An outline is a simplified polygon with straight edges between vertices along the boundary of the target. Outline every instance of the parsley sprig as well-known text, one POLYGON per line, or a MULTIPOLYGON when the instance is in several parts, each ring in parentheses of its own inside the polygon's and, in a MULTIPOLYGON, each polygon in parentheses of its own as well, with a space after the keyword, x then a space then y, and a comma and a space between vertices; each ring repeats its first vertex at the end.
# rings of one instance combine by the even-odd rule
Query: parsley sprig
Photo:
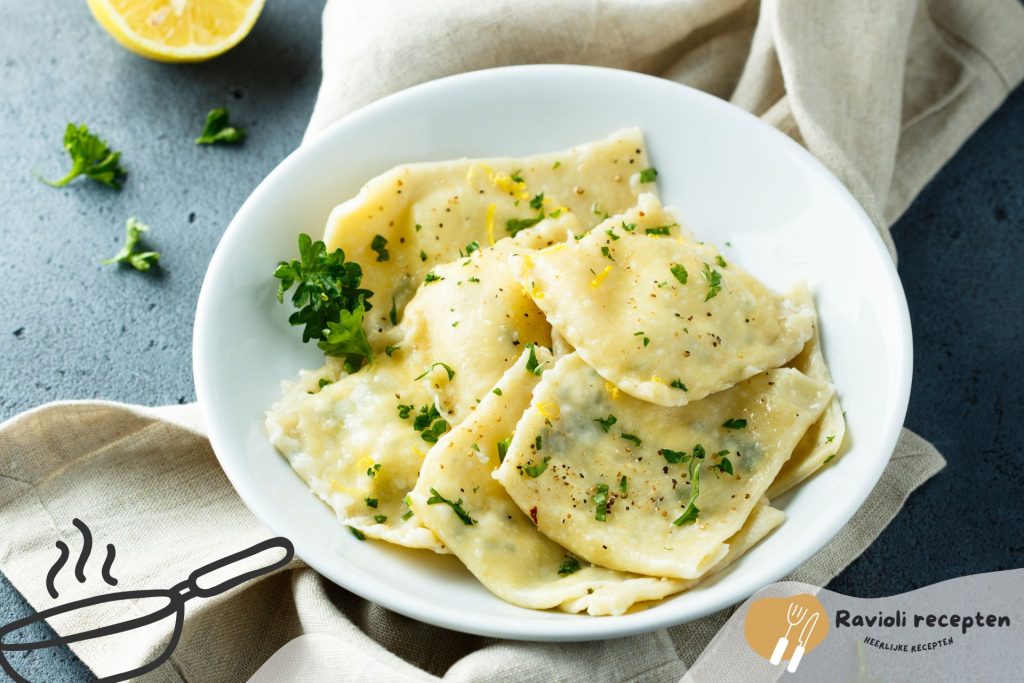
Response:
POLYGON ((204 127, 200 136, 195 139, 195 143, 199 145, 207 145, 219 143, 224 144, 236 144, 241 142, 247 137, 244 129, 230 125, 228 110, 224 108, 217 108, 208 112, 204 127))
POLYGON ((454 502, 445 498, 440 494, 434 488, 430 488, 431 497, 427 501, 427 505, 442 504, 448 505, 463 523, 468 526, 476 524, 476 520, 474 520, 462 506, 462 499, 460 498, 454 502))
POLYGON ((52 187, 63 187, 79 176, 84 176, 90 179, 118 190, 121 188, 121 180, 127 175, 124 169, 119 165, 120 153, 110 149, 107 143, 96 135, 91 133, 86 125, 69 123, 65 131, 63 145, 72 161, 72 167, 64 177, 54 181, 39 178, 52 187))
POLYGON ((362 276, 362 269, 357 263, 345 261, 345 254, 340 248, 328 254, 325 244, 304 233, 298 236, 300 259, 280 262, 274 272, 274 277, 280 280, 277 295, 278 301, 283 302, 284 294, 295 285, 291 301, 297 310, 289 318, 289 323, 295 326, 303 326, 303 343, 317 338, 319 347, 326 355, 344 358, 346 372, 355 372, 372 353, 362 326, 364 314, 373 307, 367 300, 373 295, 371 291, 359 288, 362 276))
POLYGON ((119 252, 109 259, 101 261, 102 264, 125 263, 141 272, 148 271, 152 266, 157 264, 161 255, 155 251, 138 251, 142 233, 149 230, 148 226, 138 221, 134 216, 126 220, 126 232, 124 245, 119 252))

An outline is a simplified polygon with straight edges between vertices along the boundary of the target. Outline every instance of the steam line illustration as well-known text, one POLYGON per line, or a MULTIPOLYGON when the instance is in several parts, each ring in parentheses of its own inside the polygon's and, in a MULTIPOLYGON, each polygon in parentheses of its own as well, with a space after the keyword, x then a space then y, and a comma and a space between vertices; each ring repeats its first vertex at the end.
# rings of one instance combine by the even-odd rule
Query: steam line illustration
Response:
MULTIPOLYGON (((91 531, 87 525, 78 518, 73 518, 72 523, 79 531, 82 537, 82 548, 74 570, 75 576, 79 583, 86 583, 85 568, 86 564, 91 554, 93 543, 91 531)), ((69 559, 70 553, 68 546, 61 540, 57 540, 55 544, 60 553, 58 558, 47 573, 46 580, 46 587, 51 598, 56 599, 60 596, 55 585, 55 580, 60 571, 69 559)), ((102 578, 108 585, 116 586, 118 582, 110 573, 116 554, 116 547, 109 543, 106 547, 107 553, 101 571, 102 578)))
MULTIPOLYGON (((210 563, 194 571, 184 580, 167 589, 130 590, 98 595, 50 608, 0 627, 0 668, 17 683, 33 683, 14 670, 7 653, 34 651, 128 632, 173 617, 174 626, 166 646, 148 664, 99 679, 97 683, 113 683, 137 677, 156 669, 171 656, 182 635, 186 602, 196 598, 211 598, 258 577, 285 567, 294 557, 294 547, 287 538, 277 537, 269 539, 210 563), (124 601, 140 601, 161 599, 165 604, 139 616, 111 624, 100 624, 86 630, 68 634, 39 637, 24 631, 42 621, 73 612, 83 612, 93 606, 124 601), (274 561, 264 560, 247 571, 237 568, 226 576, 214 574, 236 563, 245 562, 253 566, 252 559, 265 552, 276 550, 284 553, 274 561), (210 581, 211 577, 220 582, 212 586, 200 585, 210 581)), ((83 550, 78 564, 83 570, 91 547, 91 533, 78 519, 73 521, 83 534, 83 550)), ((48 573, 48 587, 52 586, 52 579, 67 561, 70 554, 66 544, 57 541, 61 555, 48 573)), ((109 546, 104 579, 109 577, 108 571, 114 556, 113 546, 109 546)))

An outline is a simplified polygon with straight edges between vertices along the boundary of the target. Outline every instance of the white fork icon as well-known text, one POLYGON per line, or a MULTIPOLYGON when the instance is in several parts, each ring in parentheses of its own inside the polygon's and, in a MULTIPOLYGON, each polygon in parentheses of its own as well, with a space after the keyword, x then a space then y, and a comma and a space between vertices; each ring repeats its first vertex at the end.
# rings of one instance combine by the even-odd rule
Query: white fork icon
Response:
POLYGON ((784 636, 779 638, 770 659, 771 665, 778 665, 789 645, 788 636, 793 628, 801 622, 806 614, 807 610, 803 607, 794 602, 789 605, 787 616, 788 627, 784 636))

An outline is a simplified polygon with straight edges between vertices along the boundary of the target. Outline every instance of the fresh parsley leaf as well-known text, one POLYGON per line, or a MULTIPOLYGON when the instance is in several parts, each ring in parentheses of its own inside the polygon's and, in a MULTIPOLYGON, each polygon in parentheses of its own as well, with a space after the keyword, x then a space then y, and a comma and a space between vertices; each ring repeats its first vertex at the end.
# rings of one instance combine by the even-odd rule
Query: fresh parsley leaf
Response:
POLYGON ((569 555, 566 555, 564 560, 560 566, 557 573, 560 575, 569 575, 581 570, 581 565, 577 558, 569 555))
POLYGON ((131 217, 126 221, 125 242, 120 251, 111 258, 100 262, 104 264, 126 263, 140 272, 148 271, 151 267, 159 262, 160 254, 154 251, 138 251, 141 240, 141 234, 149 230, 148 226, 131 217))
POLYGON ((347 525, 349 530, 356 539, 360 541, 365 541, 366 537, 363 532, 351 526, 347 525))
POLYGON ((536 435, 535 442, 534 446, 536 451, 539 452, 543 449, 543 440, 541 435, 536 435))
POLYGON ((410 509, 401 516, 402 521, 406 521, 412 517, 414 516, 414 512, 410 509))
POLYGON ((479 242, 474 240, 466 245, 465 250, 467 256, 472 254, 480 250, 479 242))
POLYGON ((419 254, 421 262, 425 262, 428 258, 426 253, 425 252, 421 250, 420 254, 419 254))
POLYGON ((645 169, 640 172, 640 177, 639 179, 641 183, 647 183, 654 182, 658 176, 658 172, 654 167, 645 169))
POLYGON ((54 181, 39 179, 53 187, 63 187, 79 176, 83 175, 95 181, 119 190, 121 186, 121 180, 127 175, 124 169, 119 165, 120 153, 111 150, 106 142, 90 132, 85 124, 76 125, 69 122, 66 128, 63 141, 64 147, 72 161, 72 167, 64 177, 54 181))
POLYGON ((410 415, 412 410, 414 409, 414 405, 406 405, 400 404, 397 408, 400 419, 408 419, 410 415))
POLYGON ((544 200, 544 193, 542 192, 531 199, 529 203, 530 207, 535 210, 539 210, 542 208, 544 200))
POLYGON ((721 274, 715 270, 707 262, 704 265, 703 275, 708 284, 708 290, 705 301, 707 301, 716 296, 721 290, 721 274))
POLYGON ((830 462, 835 458, 837 454, 833 453, 828 456, 823 462, 823 464, 827 464, 830 462))
POLYGON ((509 436, 501 441, 497 442, 497 450, 499 459, 499 463, 503 463, 504 460, 512 440, 512 436, 509 436))
POLYGON ((525 465, 522 468, 523 473, 532 478, 537 478, 545 471, 551 458, 549 457, 542 458, 541 462, 525 465))
POLYGON ((598 521, 606 521, 608 512, 609 494, 609 489, 608 485, 603 483, 596 486, 593 498, 595 505, 595 519, 598 521))
POLYGON ((711 465, 710 468, 712 470, 716 470, 733 477, 734 473, 731 461, 726 457, 722 457, 722 458, 719 464, 711 465))
POLYGON ((538 216, 522 219, 513 218, 506 221, 506 231, 513 237, 523 230, 532 227, 538 223, 543 219, 543 215, 538 215, 538 216))
POLYGON ((367 300, 373 295, 371 291, 359 288, 362 276, 361 266, 353 262, 346 262, 344 253, 340 248, 328 254, 325 244, 304 233, 298 236, 300 259, 280 262, 274 272, 274 277, 280 280, 277 295, 278 301, 283 303, 285 293, 295 285, 295 290, 291 298, 296 311, 288 318, 292 326, 303 326, 303 343, 318 338, 318 345, 327 355, 344 356, 346 369, 354 372, 370 354, 370 347, 362 327, 364 313, 373 307, 367 300))
POLYGON ((376 463, 369 467, 366 472, 367 476, 374 479, 381 468, 381 463, 376 463))
POLYGON ((326 378, 320 378, 318 381, 318 387, 321 389, 328 385, 329 385, 333 383, 333 381, 326 378))
POLYGON ((834 441, 835 437, 835 435, 831 435, 827 437, 826 436, 825 442, 827 443, 831 443, 834 441))
POLYGON ((446 372, 449 381, 453 379, 456 373, 450 366, 442 362, 435 362, 430 366, 420 375, 416 377, 414 381, 419 381, 425 377, 437 367, 442 367, 446 372))
POLYGON ((397 315, 396 300, 392 297, 392 306, 389 312, 389 320, 392 325, 397 325, 397 315))
POLYGON ((502 391, 499 387, 495 387, 492 391, 492 393, 498 396, 502 396, 503 392, 502 391))
POLYGON ((376 262, 384 262, 389 260, 389 253, 386 247, 388 240, 381 235, 377 234, 371 241, 370 249, 377 253, 376 262))
POLYGON ((373 508, 377 508, 379 503, 378 499, 370 497, 366 497, 364 500, 367 506, 373 508))
POLYGON ((621 433, 620 435, 622 439, 630 441, 634 443, 638 447, 642 447, 642 440, 638 437, 632 434, 626 433, 621 433))
POLYGON ((609 414, 607 418, 596 418, 594 421, 599 423, 605 433, 609 432, 611 426, 617 422, 617 418, 613 414, 609 414))
POLYGON ((388 357, 390 357, 397 351, 402 347, 399 346, 386 345, 385 352, 388 357))
POLYGON ((480 279, 474 276, 472 276, 467 279, 468 282, 475 283, 479 283, 480 279))
POLYGON ((700 444, 696 444, 693 448, 692 454, 693 458, 699 459, 703 459, 707 456, 704 447, 700 444))
POLYGON ((515 169, 510 175, 510 179, 517 183, 521 183, 525 182, 521 176, 521 169, 515 169))
POLYGON ((683 391, 688 391, 688 389, 684 383, 680 379, 676 379, 671 382, 670 386, 679 389, 683 391))
POLYGON ((669 235, 672 225, 665 225, 652 228, 645 229, 645 233, 648 235, 657 235, 662 236, 669 235))
POLYGON ((195 139, 195 144, 206 145, 217 143, 236 144, 241 142, 247 137, 244 129, 236 127, 230 125, 228 112, 226 108, 217 108, 208 112, 205 124, 201 135, 195 139))
POLYGON ((658 454, 662 455, 668 463, 675 464, 686 462, 691 457, 684 451, 676 451, 669 449, 659 449, 658 454))
POLYGON ((473 525, 477 522, 462 508, 462 499, 460 498, 455 502, 445 498, 438 493, 435 488, 430 488, 431 497, 427 501, 427 505, 442 504, 448 505, 463 523, 465 526, 473 525))
POLYGON ((722 425, 724 428, 737 430, 746 428, 747 424, 746 419, 740 419, 728 418, 722 425))
POLYGON ((614 231, 614 229, 608 229, 604 232, 610 237, 612 241, 616 241, 622 238, 618 235, 614 231))
POLYGON ((628 479, 625 475, 621 477, 619 484, 619 488, 620 492, 624 495, 628 493, 628 479))
POLYGON ((611 254, 610 250, 608 246, 601 246, 601 253, 607 258, 612 261, 616 260, 611 254))
POLYGON ((536 345, 532 343, 528 345, 529 351, 529 355, 526 366, 526 370, 531 373, 538 376, 542 375, 543 371, 543 365, 546 363, 539 363, 536 354, 536 345))
POLYGON ((673 264, 670 268, 671 273, 679 283, 685 285, 688 281, 688 273, 685 267, 681 264, 673 264))
POLYGON ((728 266, 727 262, 724 259, 721 255, 716 255, 715 259, 717 264, 721 267, 724 268, 728 266))
POLYGON ((695 503, 699 495, 699 487, 700 461, 695 457, 689 462, 689 475, 691 488, 688 503, 682 514, 672 522, 675 526, 681 526, 695 522, 698 518, 700 510, 695 503))
POLYGON ((552 169, 556 169, 560 167, 562 163, 563 162, 559 161, 556 160, 552 166, 552 169))
POLYGON ((373 518, 376 523, 381 524, 385 523, 387 520, 389 518, 385 515, 374 515, 373 518))
POLYGON ((429 284, 433 282, 439 281, 444 279, 444 278, 431 271, 426 274, 424 281, 425 284, 429 284))
POLYGON ((636 223, 626 223, 624 220, 621 224, 621 228, 627 232, 633 232, 636 227, 636 223))

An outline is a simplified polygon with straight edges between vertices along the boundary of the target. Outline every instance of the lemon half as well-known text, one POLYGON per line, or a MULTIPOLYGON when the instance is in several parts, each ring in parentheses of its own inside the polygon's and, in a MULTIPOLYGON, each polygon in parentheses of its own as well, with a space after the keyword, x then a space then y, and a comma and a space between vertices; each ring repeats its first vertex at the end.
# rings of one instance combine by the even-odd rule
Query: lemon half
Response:
POLYGON ((264 0, 88 0, 88 4, 95 18, 108 33, 126 48, 144 57, 165 62, 193 62, 206 60, 221 54, 238 44, 252 29, 264 5, 264 0))

